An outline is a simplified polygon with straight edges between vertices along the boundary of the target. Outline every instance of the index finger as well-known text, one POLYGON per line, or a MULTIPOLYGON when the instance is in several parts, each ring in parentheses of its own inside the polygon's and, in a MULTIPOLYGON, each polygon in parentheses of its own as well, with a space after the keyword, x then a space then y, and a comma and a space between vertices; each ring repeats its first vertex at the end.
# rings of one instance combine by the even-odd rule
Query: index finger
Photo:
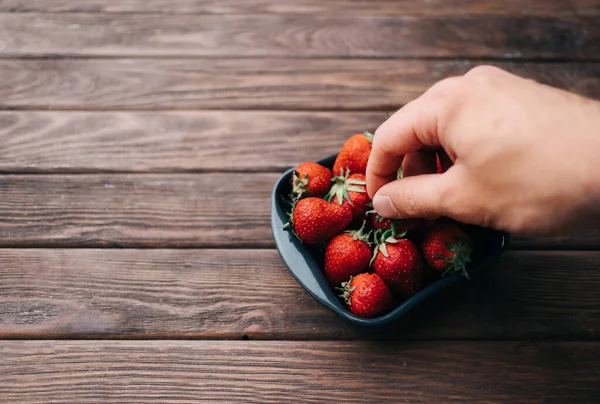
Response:
POLYGON ((437 97, 431 97, 432 88, 423 95, 407 104, 394 114, 377 129, 373 140, 372 149, 366 170, 367 190, 371 199, 381 187, 389 182, 396 180, 397 170, 401 166, 403 159, 406 154, 418 151, 424 147, 441 145, 438 135, 438 117, 441 106, 437 97))

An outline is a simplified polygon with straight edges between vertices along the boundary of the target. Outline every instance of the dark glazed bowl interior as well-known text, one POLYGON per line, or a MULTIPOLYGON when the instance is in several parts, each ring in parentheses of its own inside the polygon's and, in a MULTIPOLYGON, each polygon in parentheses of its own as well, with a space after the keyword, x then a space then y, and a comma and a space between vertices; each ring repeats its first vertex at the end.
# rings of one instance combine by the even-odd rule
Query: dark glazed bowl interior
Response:
MULTIPOLYGON (((271 225, 276 246, 289 271, 305 290, 319 302, 351 322, 366 326, 376 326, 385 324, 398 319, 426 299, 435 295, 444 289, 462 280, 462 275, 457 273, 446 276, 430 284, 415 295, 402 303, 386 314, 375 318, 364 318, 353 315, 346 307, 326 280, 322 270, 323 254, 318 248, 303 244, 290 232, 283 229, 284 225, 288 220, 282 198, 289 195, 291 191, 290 184, 293 168, 282 175, 275 185, 272 193, 271 214, 271 225)), ((492 263, 501 259, 507 252, 509 240, 509 235, 503 232, 477 227, 468 229, 475 243, 475 252, 472 262, 467 269, 470 274, 474 274, 488 268, 492 263)), ((331 169, 336 156, 333 155, 317 162, 331 169)))

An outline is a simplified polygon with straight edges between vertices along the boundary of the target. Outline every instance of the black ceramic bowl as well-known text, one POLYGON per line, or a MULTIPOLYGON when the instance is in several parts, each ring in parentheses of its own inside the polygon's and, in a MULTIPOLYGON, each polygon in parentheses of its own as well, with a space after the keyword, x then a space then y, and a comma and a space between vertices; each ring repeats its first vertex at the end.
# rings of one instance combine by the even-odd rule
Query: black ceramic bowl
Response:
MULTIPOLYGON (((424 300, 436 295, 444 289, 464 279, 460 273, 455 273, 444 277, 432 283, 410 298, 402 303, 386 314, 373 318, 363 318, 352 314, 338 297, 327 281, 322 270, 323 264, 323 255, 319 249, 303 244, 290 232, 283 229, 284 224, 289 220, 282 200, 291 193, 291 179, 293 168, 282 175, 275 185, 272 193, 271 216, 271 223, 275 244, 281 256, 289 271, 305 290, 318 301, 344 318, 354 323, 366 326, 378 326, 397 320, 416 306, 420 305, 424 300)), ((509 240, 509 234, 479 227, 474 227, 469 229, 475 243, 475 252, 472 261, 467 269, 470 274, 474 275, 486 269, 493 263, 501 259, 507 252, 509 240)), ((322 165, 331 168, 337 155, 333 155, 317 162, 322 165)))

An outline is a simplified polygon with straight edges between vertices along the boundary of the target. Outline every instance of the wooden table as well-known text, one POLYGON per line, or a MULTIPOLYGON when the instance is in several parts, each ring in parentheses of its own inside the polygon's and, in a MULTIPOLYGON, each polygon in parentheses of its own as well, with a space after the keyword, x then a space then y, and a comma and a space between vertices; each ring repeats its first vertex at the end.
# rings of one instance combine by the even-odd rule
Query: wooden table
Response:
POLYGON ((493 64, 538 80, 594 97, 600 97, 600 5, 597 0, 509 1, 313 0, 0 0, 0 369, 0 401, 4 403, 185 403, 206 402, 265 403, 382 402, 599 403, 600 395, 600 233, 556 239, 515 239, 512 251, 500 267, 480 279, 451 292, 390 329, 366 330, 349 325, 311 299, 287 272, 275 250, 269 226, 269 198, 272 185, 285 168, 335 152, 346 137, 358 131, 376 128, 390 112, 419 95, 434 82, 482 63, 493 64))

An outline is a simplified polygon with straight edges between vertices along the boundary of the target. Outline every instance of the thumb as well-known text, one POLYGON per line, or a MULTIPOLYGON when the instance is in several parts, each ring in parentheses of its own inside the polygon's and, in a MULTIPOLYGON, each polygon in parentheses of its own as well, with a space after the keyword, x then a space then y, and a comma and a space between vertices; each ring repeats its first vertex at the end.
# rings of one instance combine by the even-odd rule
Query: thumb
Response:
POLYGON ((441 216, 447 216, 448 205, 447 190, 452 188, 456 189, 453 179, 452 170, 442 174, 430 174, 407 177, 388 183, 379 189, 373 199, 373 206, 379 215, 388 218, 417 218, 434 219, 441 216))

